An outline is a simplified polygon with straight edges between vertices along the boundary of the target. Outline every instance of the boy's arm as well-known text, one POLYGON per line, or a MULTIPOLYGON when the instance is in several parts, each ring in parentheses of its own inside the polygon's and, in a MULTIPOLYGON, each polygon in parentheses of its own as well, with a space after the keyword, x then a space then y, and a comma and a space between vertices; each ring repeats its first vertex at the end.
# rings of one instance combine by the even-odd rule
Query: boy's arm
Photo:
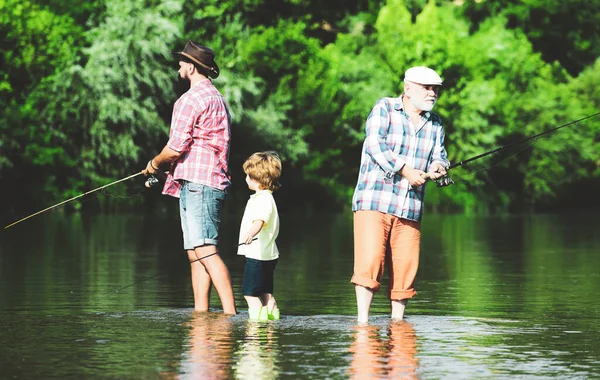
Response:
POLYGON ((244 237, 244 241, 242 241, 246 244, 250 244, 255 236, 259 233, 265 223, 261 220, 255 220, 250 228, 244 237))

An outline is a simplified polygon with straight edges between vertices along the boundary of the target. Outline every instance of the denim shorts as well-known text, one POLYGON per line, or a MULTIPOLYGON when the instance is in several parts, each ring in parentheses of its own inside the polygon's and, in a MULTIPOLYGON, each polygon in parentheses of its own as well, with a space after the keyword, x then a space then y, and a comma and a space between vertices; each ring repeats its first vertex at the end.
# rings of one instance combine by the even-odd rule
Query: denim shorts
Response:
POLYGON ((197 247, 207 245, 217 245, 220 219, 220 213, 223 207, 226 192, 203 184, 184 181, 180 196, 180 214, 183 233, 184 250, 191 250, 197 247))

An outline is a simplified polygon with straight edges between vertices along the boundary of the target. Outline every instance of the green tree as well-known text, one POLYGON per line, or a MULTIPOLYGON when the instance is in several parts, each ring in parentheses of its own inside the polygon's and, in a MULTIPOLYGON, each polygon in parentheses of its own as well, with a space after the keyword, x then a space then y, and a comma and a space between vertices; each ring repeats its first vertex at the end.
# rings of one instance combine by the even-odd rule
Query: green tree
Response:
MULTIPOLYGON (((2 112, 0 116, 0 196, 3 200, 2 211, 9 212, 19 200, 27 201, 40 196, 40 189, 35 185, 36 180, 30 177, 42 177, 45 173, 39 173, 31 162, 41 158, 25 156, 23 147, 29 144, 33 138, 43 142, 50 136, 32 125, 28 126, 24 120, 22 105, 44 78, 65 69, 78 60, 77 54, 81 51, 84 30, 81 25, 77 25, 69 15, 56 14, 43 5, 29 1, 0 0, 0 37, 3 41, 0 50, 0 108, 2 112)), ((39 109, 32 109, 31 113, 39 112, 39 109)), ((50 152, 57 147, 47 147, 50 152)))
MULTIPOLYGON (((436 110, 445 122, 450 159, 455 162, 598 111, 598 95, 594 85, 600 75, 594 45, 597 38, 597 5, 576 0, 550 4, 548 0, 509 1, 505 3, 409 0, 330 2, 326 4, 313 0, 261 0, 123 1, 90 2, 76 8, 73 2, 0 0, 0 36, 3 40, 0 76, 0 191, 3 199, 31 199, 48 203, 133 173, 166 141, 172 105, 178 93, 173 85, 177 65, 170 52, 182 48, 189 38, 214 48, 222 74, 214 83, 228 100, 233 119, 233 138, 230 162, 235 184, 241 182, 241 163, 254 150, 277 149, 285 159, 284 181, 290 201, 298 197, 328 205, 348 205, 355 184, 367 114, 380 96, 400 96, 403 72, 412 65, 426 65, 436 69, 445 80, 443 92, 436 110), (569 12, 579 21, 572 34, 549 30, 564 31, 569 22, 554 17, 569 12), (552 58, 550 46, 557 45, 561 33, 568 40, 558 52, 569 59, 552 58), (7 179, 22 186, 6 186, 7 179), (580 4, 581 13, 572 12, 580 4)), ((585 189, 597 189, 599 176, 597 124, 592 119, 575 128, 568 128, 530 145, 523 145, 451 171, 457 185, 450 188, 428 190, 428 206, 465 209, 487 208, 522 209, 563 204, 577 183, 578 199, 586 199, 585 189)))
MULTIPOLYGON (((381 9, 372 33, 365 22, 358 17, 348 34, 339 34, 335 42, 324 49, 318 58, 312 60, 299 86, 301 103, 311 104, 310 121, 325 121, 314 128, 321 144, 316 150, 326 153, 316 156, 306 170, 320 173, 321 183, 340 195, 353 186, 358 165, 341 159, 346 151, 358 157, 363 136, 364 121, 370 108, 379 96, 399 96, 401 76, 405 69, 413 65, 427 65, 439 71, 445 79, 443 94, 436 109, 445 121, 449 154, 453 162, 468 158, 557 125, 565 114, 558 106, 570 77, 558 64, 546 64, 522 32, 505 29, 506 20, 501 17, 491 18, 481 25, 474 34, 470 34, 470 25, 457 13, 454 5, 437 6, 431 1, 414 20, 405 3, 397 0, 391 0, 381 9)), ((557 173, 552 177, 530 174, 543 166, 539 156, 553 157, 546 144, 536 144, 514 158, 515 150, 452 172, 458 183, 451 189, 429 191, 433 203, 473 208, 477 203, 498 208, 515 207, 530 207, 543 198, 554 194, 574 177, 566 176, 556 182, 557 173)), ((564 160, 571 160, 565 170, 581 165, 587 160, 580 155, 566 154, 564 160)), ((591 140, 573 139, 574 144, 589 146, 591 140)), ((564 131, 565 139, 571 139, 572 131, 564 131)), ((573 92, 563 96, 577 98, 573 92)))
POLYGON ((87 188, 99 185, 131 173, 132 168, 138 169, 155 148, 159 137, 166 136, 168 129, 163 120, 173 98, 173 71, 165 70, 166 62, 172 62, 171 53, 174 39, 181 33, 181 24, 174 15, 182 8, 179 1, 160 1, 151 6, 145 1, 109 0, 106 4, 106 17, 98 26, 84 33, 90 45, 82 51, 81 64, 75 63, 44 78, 31 94, 23 107, 29 140, 23 155, 32 171, 42 170, 47 174, 38 180, 47 194, 72 196, 87 188))
POLYGON ((482 22, 491 17, 502 16, 506 17, 506 26, 512 29, 522 30, 532 43, 536 51, 541 52, 545 62, 559 61, 564 68, 572 75, 577 75, 587 66, 592 64, 600 54, 600 3, 595 1, 579 0, 516 0, 500 1, 484 0, 482 1, 465 1, 460 8, 464 15, 473 21, 473 28, 477 28, 482 22))

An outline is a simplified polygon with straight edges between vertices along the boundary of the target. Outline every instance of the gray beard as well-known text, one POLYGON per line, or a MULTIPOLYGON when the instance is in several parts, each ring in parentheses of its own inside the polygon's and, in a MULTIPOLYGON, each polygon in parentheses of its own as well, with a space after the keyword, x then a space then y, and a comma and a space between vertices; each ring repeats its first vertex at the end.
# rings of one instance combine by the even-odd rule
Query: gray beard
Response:
POLYGON ((437 99, 434 100, 433 103, 423 100, 419 100, 411 99, 411 103, 417 108, 422 111, 427 112, 431 111, 434 107, 437 101, 437 99))

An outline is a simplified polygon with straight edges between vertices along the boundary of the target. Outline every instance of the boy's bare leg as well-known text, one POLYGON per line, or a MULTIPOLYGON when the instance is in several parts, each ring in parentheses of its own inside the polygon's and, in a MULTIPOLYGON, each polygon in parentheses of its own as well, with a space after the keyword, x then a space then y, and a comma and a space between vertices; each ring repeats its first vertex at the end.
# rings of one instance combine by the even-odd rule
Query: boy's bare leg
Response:
POLYGON ((188 256, 191 263, 191 275, 194 298, 194 311, 209 311, 209 305, 211 286, 211 280, 209 275, 204 266, 198 261, 193 261, 197 259, 195 250, 187 250, 188 256))
POLYGON ((391 318, 394 320, 402 320, 407 305, 408 299, 404 299, 402 300, 393 300, 391 301, 392 313, 391 318))
POLYGON ((260 297, 252 296, 244 296, 245 300, 246 299, 248 306, 249 309, 260 309, 263 305, 263 304, 260 297))
POLYGON ((357 301, 358 317, 357 321, 360 323, 367 323, 368 321, 370 307, 373 299, 374 293, 371 289, 359 285, 355 285, 356 299, 357 301))
POLYGON ((197 259, 201 259, 200 262, 204 267, 216 289, 222 304, 224 314, 237 314, 236 310, 229 271, 219 255, 220 254, 213 254, 218 251, 215 245, 207 245, 206 246, 196 247, 195 252, 197 259))
POLYGON ((263 304, 267 306, 268 311, 271 312, 277 308, 277 304, 275 299, 273 295, 269 293, 266 293, 262 296, 263 304))

